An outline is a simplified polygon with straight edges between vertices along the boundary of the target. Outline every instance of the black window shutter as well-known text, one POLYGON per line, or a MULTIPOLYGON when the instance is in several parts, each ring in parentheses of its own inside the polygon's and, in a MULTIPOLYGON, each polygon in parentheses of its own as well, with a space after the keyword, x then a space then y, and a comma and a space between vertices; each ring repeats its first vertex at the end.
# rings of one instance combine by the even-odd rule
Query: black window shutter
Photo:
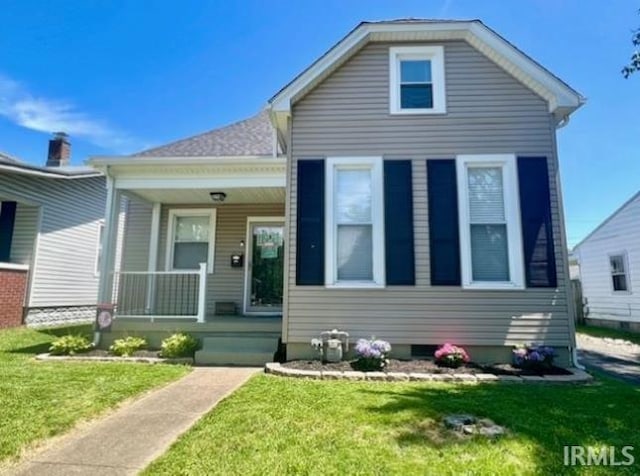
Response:
POLYGON ((427 160, 429 225, 431 285, 450 285, 455 286, 461 284, 458 206, 456 167, 455 160, 449 159, 445 160, 427 160))
POLYGON ((386 285, 415 285, 415 265, 414 242, 413 209, 412 178, 412 164, 410 160, 384 160, 385 246, 386 278, 386 285))
POLYGON ((325 169, 324 160, 315 160, 298 160, 297 165, 297 232, 296 265, 296 285, 324 285, 324 231, 325 169))
POLYGON ((0 262, 9 262, 10 258, 11 246, 13 236, 16 208, 16 202, 10 202, 6 201, 1 203, 0 212, 0 262))
POLYGON ((556 267, 553 236, 548 168, 546 157, 518 157, 518 170, 521 218, 525 273, 527 287, 557 287, 556 267))

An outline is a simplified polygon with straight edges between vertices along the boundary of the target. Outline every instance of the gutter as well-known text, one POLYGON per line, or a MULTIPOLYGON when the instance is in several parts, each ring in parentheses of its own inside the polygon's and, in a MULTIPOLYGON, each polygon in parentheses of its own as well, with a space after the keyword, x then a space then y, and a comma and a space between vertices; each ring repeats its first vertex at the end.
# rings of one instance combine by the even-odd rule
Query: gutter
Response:
POLYGON ((95 172, 83 172, 75 174, 67 174, 59 172, 47 171, 40 169, 33 169, 20 166, 16 166, 0 164, 0 170, 4 170, 20 174, 51 178, 64 179, 77 179, 97 177, 103 176, 103 174, 97 171, 95 172))

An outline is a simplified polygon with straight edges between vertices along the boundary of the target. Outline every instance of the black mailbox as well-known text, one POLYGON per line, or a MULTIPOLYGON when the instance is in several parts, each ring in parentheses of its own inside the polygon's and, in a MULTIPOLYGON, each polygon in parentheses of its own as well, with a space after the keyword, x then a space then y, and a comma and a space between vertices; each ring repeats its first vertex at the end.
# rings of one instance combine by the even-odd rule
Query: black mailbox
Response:
POLYGON ((230 261, 231 267, 243 267, 244 261, 244 255, 242 254, 232 254, 231 257, 230 261))

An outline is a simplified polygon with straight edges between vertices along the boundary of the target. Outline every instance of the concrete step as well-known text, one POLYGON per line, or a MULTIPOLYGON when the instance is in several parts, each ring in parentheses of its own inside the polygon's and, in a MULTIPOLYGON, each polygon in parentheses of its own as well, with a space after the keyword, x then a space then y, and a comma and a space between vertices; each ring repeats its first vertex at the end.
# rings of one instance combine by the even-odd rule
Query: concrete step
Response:
POLYGON ((219 336, 207 336, 202 339, 202 350, 210 352, 252 352, 264 353, 269 352, 274 353, 277 349, 278 341, 278 337, 260 335, 250 336, 235 336, 221 335, 219 336))
POLYGON ((238 365, 261 366, 268 362, 272 362, 273 358, 278 346, 278 338, 273 336, 266 335, 256 335, 252 336, 242 335, 238 336, 222 335, 216 336, 207 336, 202 339, 202 349, 196 352, 195 357, 195 363, 201 365, 238 365))
POLYGON ((211 351, 201 350, 196 352, 195 357, 195 361, 196 365, 226 365, 249 366, 264 366, 265 363, 273 361, 274 352, 235 352, 211 351))

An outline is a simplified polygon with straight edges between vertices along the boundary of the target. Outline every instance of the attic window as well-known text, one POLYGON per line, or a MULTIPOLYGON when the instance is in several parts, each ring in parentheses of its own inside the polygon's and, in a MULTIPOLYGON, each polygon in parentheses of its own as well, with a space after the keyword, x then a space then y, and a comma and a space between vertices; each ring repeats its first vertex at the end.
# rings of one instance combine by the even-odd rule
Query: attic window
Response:
POLYGON ((444 48, 440 46, 412 46, 408 47, 390 47, 390 114, 437 114, 446 113, 444 70, 444 48))

